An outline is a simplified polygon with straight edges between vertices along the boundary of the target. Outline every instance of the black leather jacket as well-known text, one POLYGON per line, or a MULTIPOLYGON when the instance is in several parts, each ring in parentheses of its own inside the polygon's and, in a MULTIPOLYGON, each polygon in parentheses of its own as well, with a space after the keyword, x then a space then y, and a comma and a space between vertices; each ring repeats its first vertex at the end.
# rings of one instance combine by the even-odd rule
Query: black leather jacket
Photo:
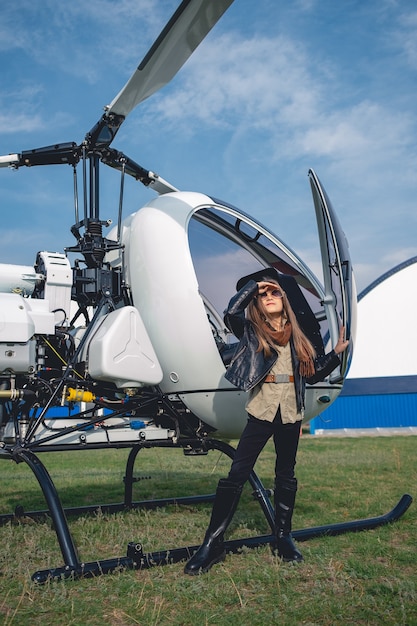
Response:
MULTIPOLYGON (((224 315, 225 324, 240 340, 225 375, 226 379, 238 388, 248 391, 261 382, 271 369, 278 357, 278 352, 272 348, 272 353, 269 357, 265 357, 263 350, 257 351, 259 343, 252 324, 245 316, 245 310, 249 303, 256 294, 258 289, 256 281, 251 280, 239 291, 232 298, 224 315)), ((319 356, 315 359, 315 374, 306 380, 310 385, 325 379, 334 369, 340 365, 340 360, 333 350, 327 354, 319 356)), ((291 338, 290 342, 298 413, 304 411, 304 402, 306 379, 299 374, 299 361, 291 338)))

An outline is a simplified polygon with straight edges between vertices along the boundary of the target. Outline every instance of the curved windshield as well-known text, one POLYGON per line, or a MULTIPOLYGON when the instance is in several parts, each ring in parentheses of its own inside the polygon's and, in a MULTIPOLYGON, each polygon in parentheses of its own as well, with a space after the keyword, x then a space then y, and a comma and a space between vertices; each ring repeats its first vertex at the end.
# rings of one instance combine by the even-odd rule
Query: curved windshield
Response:
MULTIPOLYGON (((228 207, 220 208, 216 206, 199 209, 193 214, 188 227, 189 246, 201 294, 205 302, 210 322, 219 327, 225 310, 231 297, 235 292, 237 282, 239 278, 268 266, 275 267, 279 272, 294 277, 320 326, 320 333, 323 337, 328 330, 327 323, 322 304, 323 294, 322 287, 301 260, 282 242, 244 214, 228 207), (217 323, 214 319, 213 309, 217 312, 217 323)), ((223 326, 217 329, 226 336, 226 341, 235 341, 234 336, 227 333, 223 326)))

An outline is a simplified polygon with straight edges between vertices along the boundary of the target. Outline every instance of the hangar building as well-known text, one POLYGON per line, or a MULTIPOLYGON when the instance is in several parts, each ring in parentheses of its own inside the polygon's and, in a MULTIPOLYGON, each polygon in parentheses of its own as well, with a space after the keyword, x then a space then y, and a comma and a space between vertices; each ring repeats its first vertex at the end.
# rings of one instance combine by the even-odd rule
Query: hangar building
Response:
POLYGON ((358 295, 357 335, 352 363, 341 394, 335 403, 310 422, 310 434, 368 434, 417 433, 417 255, 385 273, 358 295))

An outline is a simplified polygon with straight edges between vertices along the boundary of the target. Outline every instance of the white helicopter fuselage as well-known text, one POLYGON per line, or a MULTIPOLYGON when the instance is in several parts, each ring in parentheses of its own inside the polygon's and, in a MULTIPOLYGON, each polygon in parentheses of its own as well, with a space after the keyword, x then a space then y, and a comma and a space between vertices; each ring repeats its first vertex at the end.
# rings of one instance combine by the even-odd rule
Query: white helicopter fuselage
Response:
MULTIPOLYGON (((189 192, 177 192, 161 195, 122 222, 120 238, 124 246, 123 255, 112 253, 106 258, 115 267, 124 264, 125 279, 130 288, 134 305, 139 312, 163 373, 160 387, 163 393, 177 395, 194 415, 210 426, 219 436, 233 438, 239 436, 246 422, 245 405, 248 394, 232 386, 224 377, 226 367, 215 339, 216 333, 227 343, 238 340, 229 334, 222 321, 223 310, 214 311, 197 276, 195 262, 191 253, 189 232, 191 220, 202 211, 212 208, 230 217, 236 214, 251 225, 255 224, 234 209, 216 203, 204 194, 189 192), (213 326, 213 313, 215 318, 215 333, 213 326)), ((309 420, 333 402, 341 391, 341 385, 325 382, 307 389, 305 419, 309 420)), ((221 267, 221 257, 219 257, 219 272, 211 276, 211 288, 231 297, 234 291, 238 268, 221 267)), ((318 288, 316 281, 309 270, 292 252, 292 258, 299 272, 318 288)), ((264 230, 273 245, 289 254, 288 248, 264 230)), ((256 270, 259 259, 253 251, 253 265, 256 270)), ((117 237, 114 229, 108 238, 117 237)), ((225 299, 223 309, 228 304, 225 299)))

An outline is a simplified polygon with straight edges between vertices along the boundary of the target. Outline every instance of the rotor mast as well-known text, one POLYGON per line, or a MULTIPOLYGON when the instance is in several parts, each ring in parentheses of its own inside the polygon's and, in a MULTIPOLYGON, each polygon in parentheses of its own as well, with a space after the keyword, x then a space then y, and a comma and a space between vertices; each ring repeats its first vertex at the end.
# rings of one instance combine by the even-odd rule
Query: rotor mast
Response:
MULTIPOLYGON (((128 174, 161 194, 178 190, 154 172, 144 168, 122 153, 110 147, 121 125, 131 111, 143 101, 170 82, 234 0, 183 0, 131 77, 113 101, 105 107, 105 112, 79 145, 73 142, 61 143, 0 157, 0 167, 11 167, 15 169, 24 166, 67 164, 74 168, 74 187, 76 222, 70 230, 77 240, 77 245, 66 250, 83 254, 88 270, 101 270, 106 251, 120 247, 120 243, 104 239, 101 228, 109 223, 100 221, 99 167, 101 162, 122 172, 122 191, 124 175, 128 174), (79 221, 76 174, 76 167, 81 160, 83 165, 84 218, 79 221), (89 164, 89 173, 87 177, 87 160, 89 164), (80 230, 83 226, 85 233, 81 235, 80 230)), ((121 206, 121 202, 119 208, 119 225, 121 206)))

